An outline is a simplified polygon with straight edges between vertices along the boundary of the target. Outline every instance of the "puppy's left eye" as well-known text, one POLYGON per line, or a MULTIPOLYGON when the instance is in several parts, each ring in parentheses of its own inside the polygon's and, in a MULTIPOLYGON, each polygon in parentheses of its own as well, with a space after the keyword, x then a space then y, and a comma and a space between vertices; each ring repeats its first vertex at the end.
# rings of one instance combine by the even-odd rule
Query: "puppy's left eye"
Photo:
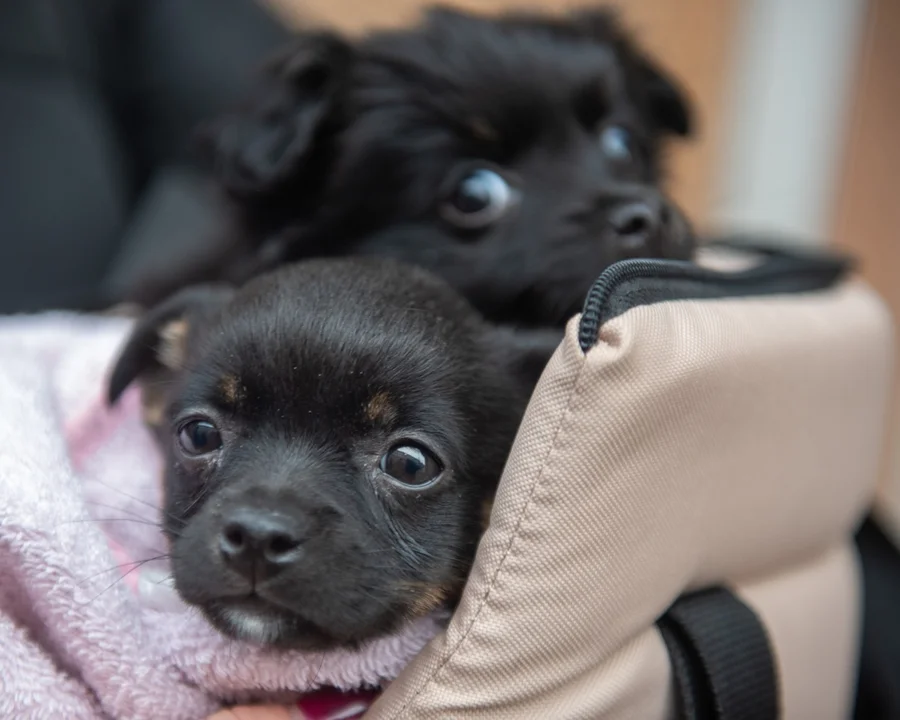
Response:
POLYGON ((178 440, 181 447, 186 454, 193 456, 199 456, 213 452, 222 446, 222 440, 219 431, 211 422, 199 419, 190 421, 182 426, 178 433, 178 440))
POLYGON ((419 489, 430 485, 440 476, 443 467, 430 451, 418 444, 406 444, 395 446, 380 459, 380 469, 393 480, 401 485, 419 489))
POLYGON ((500 174, 487 168, 479 168, 469 172, 458 181, 440 207, 441 214, 444 219, 456 226, 465 229, 480 229, 488 227, 503 217, 513 204, 516 196, 514 191, 500 174))
POLYGON ((624 162, 631 161, 634 156, 633 140, 632 135, 629 130, 619 125, 611 125, 606 127, 601 131, 600 140, 601 146, 603 151, 608 158, 618 162, 624 162))

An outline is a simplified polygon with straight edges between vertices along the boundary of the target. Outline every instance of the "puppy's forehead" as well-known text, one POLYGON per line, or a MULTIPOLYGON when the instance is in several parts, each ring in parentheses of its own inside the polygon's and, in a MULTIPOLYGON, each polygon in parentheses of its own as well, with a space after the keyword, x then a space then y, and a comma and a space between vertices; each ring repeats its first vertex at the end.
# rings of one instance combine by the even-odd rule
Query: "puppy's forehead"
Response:
POLYGON ((201 400, 252 413, 258 408, 274 407, 348 413, 370 422, 390 422, 399 418, 402 408, 416 407, 435 394, 452 390, 467 381, 456 353, 469 351, 473 338, 466 323, 458 324, 437 310, 393 303, 379 293, 366 294, 343 287, 332 295, 310 298, 309 293, 276 297, 266 294, 226 311, 207 335, 192 385, 201 400))
MULTIPOLYGON (((432 114, 440 127, 451 121, 474 140, 484 142, 500 140, 512 146, 506 152, 514 154, 530 146, 537 137, 569 121, 579 100, 586 94, 596 97, 596 104, 609 109, 628 106, 627 86, 621 50, 615 43, 555 34, 546 28, 524 25, 519 27, 473 20, 436 27, 429 31, 373 36, 367 45, 371 74, 364 79, 359 94, 379 100, 371 105, 376 112, 383 112, 386 87, 407 87, 408 93, 395 95, 393 102, 405 103, 432 114)), ((423 117, 418 113, 408 113, 410 135, 423 132, 423 117)))
POLYGON ((413 83, 432 84, 432 89, 464 93, 469 100, 479 88, 491 89, 494 103, 503 103, 515 94, 527 95, 536 100, 565 99, 588 83, 597 84, 603 91, 614 94, 623 90, 621 49, 612 40, 592 39, 555 32, 553 28, 531 23, 507 24, 466 17, 459 22, 437 25, 422 31, 377 34, 369 38, 366 44, 370 60, 393 69, 413 83))
POLYGON ((249 332, 234 333, 227 344, 219 343, 207 353, 202 367, 192 380, 191 399, 199 406, 211 405, 253 424, 280 428, 286 432, 316 433, 319 429, 327 436, 335 427, 351 433, 373 427, 390 428, 415 416, 429 396, 426 374, 417 371, 414 363, 394 364, 389 353, 302 333, 294 334, 288 330, 261 343, 259 336, 249 332))

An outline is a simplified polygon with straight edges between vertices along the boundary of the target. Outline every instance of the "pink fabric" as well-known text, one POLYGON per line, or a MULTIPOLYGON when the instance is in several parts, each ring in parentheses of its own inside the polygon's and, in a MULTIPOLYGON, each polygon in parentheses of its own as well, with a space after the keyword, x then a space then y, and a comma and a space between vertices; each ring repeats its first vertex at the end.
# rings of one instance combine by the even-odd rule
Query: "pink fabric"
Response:
MULTIPOLYGON (((164 540, 158 528, 161 464, 151 439, 141 424, 137 391, 131 389, 117 408, 108 412, 103 400, 105 374, 130 325, 126 320, 53 314, 0 319, 0 692, 0 718, 105 718, 195 720, 217 710, 223 701, 289 701, 320 687, 348 690, 377 687, 392 679, 441 627, 437 617, 418 622, 397 635, 376 641, 359 650, 323 653, 275 652, 224 638, 179 599, 169 582, 164 540)), ((343 697, 341 707, 322 705, 335 699, 326 693, 306 696, 300 705, 310 717, 343 717, 338 711, 353 703, 368 703, 368 695, 343 697)))

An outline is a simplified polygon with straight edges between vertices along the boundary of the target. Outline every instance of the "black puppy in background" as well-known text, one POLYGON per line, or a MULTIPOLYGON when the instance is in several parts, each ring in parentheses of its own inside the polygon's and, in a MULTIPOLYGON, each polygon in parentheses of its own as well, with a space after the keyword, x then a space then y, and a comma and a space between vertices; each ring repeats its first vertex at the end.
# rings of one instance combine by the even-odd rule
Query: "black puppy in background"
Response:
POLYGON ((403 622, 456 603, 483 529, 483 511, 491 500, 534 383, 560 338, 557 331, 513 332, 491 326, 451 288, 424 271, 382 258, 305 261, 262 275, 236 291, 223 286, 199 286, 178 292, 139 321, 114 367, 108 392, 113 403, 135 378, 142 382, 145 416, 166 458, 164 528, 170 541, 175 587, 186 601, 199 607, 215 627, 236 637, 273 646, 313 649, 352 645, 395 629, 403 622))
POLYGON ((638 49, 607 10, 577 12, 562 18, 517 14, 486 18, 437 7, 419 25, 406 30, 376 32, 354 42, 329 32, 305 33, 264 71, 243 107, 207 128, 205 144, 235 215, 231 236, 219 245, 203 267, 180 267, 164 284, 138 287, 132 300, 155 301, 175 287, 201 279, 240 281, 270 266, 299 258, 356 254, 393 256, 435 271, 469 299, 486 317, 506 323, 559 326, 580 309, 591 282, 613 261, 633 257, 690 258, 693 236, 677 208, 659 192, 662 141, 669 136, 687 136, 692 128, 688 104, 677 84, 638 49))

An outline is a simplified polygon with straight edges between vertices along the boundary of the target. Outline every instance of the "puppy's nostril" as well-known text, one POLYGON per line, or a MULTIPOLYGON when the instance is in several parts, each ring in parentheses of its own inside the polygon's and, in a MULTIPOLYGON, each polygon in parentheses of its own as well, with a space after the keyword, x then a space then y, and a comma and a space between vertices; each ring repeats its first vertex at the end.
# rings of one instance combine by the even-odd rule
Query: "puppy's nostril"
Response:
POLYGON ((295 538, 285 533, 275 533, 269 540, 266 550, 266 554, 269 559, 276 559, 289 553, 300 545, 299 541, 295 538))
POLYGON ((620 234, 625 235, 651 232, 654 224, 654 214, 651 208, 642 202, 635 202, 615 209, 610 216, 610 221, 615 230, 620 234))
POLYGON ((625 235, 635 235, 645 233, 649 230, 649 224, 646 218, 639 216, 635 216, 625 220, 624 224, 617 227, 618 233, 625 235))
POLYGON ((238 525, 231 525, 225 529, 224 536, 228 549, 236 552, 241 550, 246 543, 246 539, 244 529, 238 525))

